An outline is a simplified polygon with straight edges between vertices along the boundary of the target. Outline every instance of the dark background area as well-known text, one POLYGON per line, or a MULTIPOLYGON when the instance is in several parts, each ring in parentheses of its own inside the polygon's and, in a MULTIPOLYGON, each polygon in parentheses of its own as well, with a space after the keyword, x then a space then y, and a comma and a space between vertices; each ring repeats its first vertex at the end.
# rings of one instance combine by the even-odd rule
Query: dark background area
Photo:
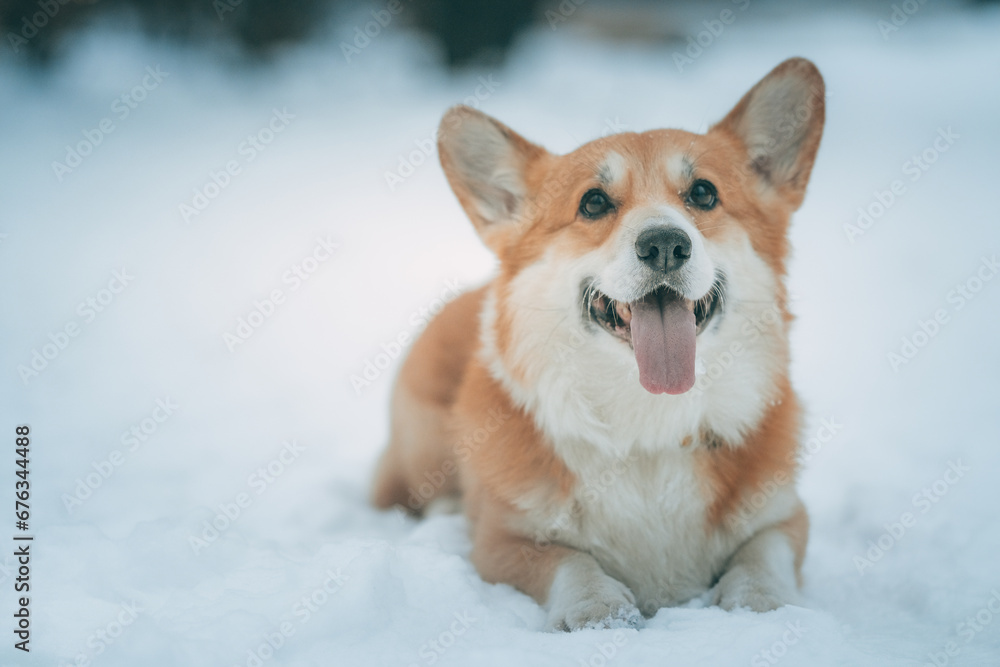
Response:
MULTIPOLYGON (((0 25, 10 46, 15 47, 15 55, 34 63, 46 63, 58 58, 69 34, 98 21, 110 20, 139 27, 150 36, 203 45, 221 42, 234 45, 242 56, 252 60, 265 59, 283 46, 302 41, 335 20, 341 10, 358 4, 336 0, 6 0, 0 3, 0 25), (24 41, 9 37, 8 32, 23 37, 24 41)), ((410 24, 438 40, 445 63, 452 66, 463 65, 475 59, 498 60, 517 34, 539 15, 542 0, 512 0, 501 2, 482 0, 399 0, 400 5, 405 3, 410 24)), ((371 6, 375 13, 385 12, 388 2, 371 6)))
MULTIPOLYGON (((391 0, 364 6, 351 0, 1 0, 0 5, 0 28, 9 47, 3 55, 36 65, 51 63, 64 52, 67 39, 73 32, 105 20, 140 29, 152 37, 208 47, 229 47, 237 58, 263 63, 283 47, 304 41, 336 21, 347 12, 362 7, 383 16, 391 0)), ((544 25, 553 17, 566 17, 580 8, 591 10, 599 4, 612 31, 638 37, 648 26, 628 25, 628 19, 616 23, 613 14, 627 14, 630 7, 649 3, 601 3, 591 0, 396 0, 404 7, 403 22, 431 38, 437 46, 442 63, 453 68, 471 64, 499 64, 519 33, 534 23, 544 25)), ((780 13, 807 13, 830 3, 782 3, 780 13)), ((881 13, 889 3, 847 2, 835 4, 868 7, 881 13)), ((689 2, 652 3, 663 6, 708 8, 707 3, 689 2)), ((967 0, 969 5, 996 4, 997 0, 967 0)))

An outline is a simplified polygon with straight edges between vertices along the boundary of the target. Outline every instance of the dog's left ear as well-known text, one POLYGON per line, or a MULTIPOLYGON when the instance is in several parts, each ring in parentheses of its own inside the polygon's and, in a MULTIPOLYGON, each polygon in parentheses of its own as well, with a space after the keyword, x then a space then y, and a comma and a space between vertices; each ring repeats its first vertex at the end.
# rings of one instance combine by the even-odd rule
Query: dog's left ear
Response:
POLYGON ((747 169, 780 195, 795 209, 801 204, 819 145, 825 118, 825 88, 823 79, 815 65, 804 58, 792 58, 781 63, 751 89, 722 121, 711 129, 732 132, 743 142, 748 154, 747 169))
POLYGON ((528 171, 547 151, 528 141, 500 122, 470 107, 459 105, 449 110, 442 119, 438 135, 439 156, 444 171, 452 188, 482 239, 494 252, 498 252, 522 227, 516 223, 526 221, 529 198, 533 196, 529 186, 528 171))

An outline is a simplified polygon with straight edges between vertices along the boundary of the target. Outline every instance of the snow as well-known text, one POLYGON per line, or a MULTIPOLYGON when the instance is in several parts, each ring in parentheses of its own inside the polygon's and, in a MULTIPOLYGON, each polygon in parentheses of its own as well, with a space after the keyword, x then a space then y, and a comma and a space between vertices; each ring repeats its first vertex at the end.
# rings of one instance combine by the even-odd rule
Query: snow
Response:
MULTIPOLYGON (((1000 284, 990 263, 1000 250, 997 175, 1000 51, 998 10, 928 3, 884 40, 877 25, 893 8, 848 6, 793 18, 762 5, 749 7, 682 73, 671 57, 686 45, 595 40, 570 19, 552 31, 544 24, 520 40, 507 67, 448 76, 434 68, 419 37, 387 29, 348 65, 336 45, 365 14, 350 16, 331 41, 301 47, 257 73, 113 30, 86 33, 50 76, 1 66, 0 221, 2 428, 12 446, 16 423, 32 428, 32 654, 0 648, 1 665, 703 665, 1000 665, 998 490, 997 330, 1000 284), (698 130, 719 117, 764 73, 791 54, 816 61, 829 85, 827 129, 805 204, 796 217, 789 285, 794 298, 794 379, 808 409, 812 453, 799 487, 813 518, 802 605, 759 614, 707 608, 702 600, 659 612, 643 629, 542 633, 543 610, 511 587, 484 584, 469 562, 464 519, 442 515, 420 523, 366 506, 367 480, 387 434, 387 401, 398 358, 358 394, 350 382, 402 333, 415 334, 436 298, 486 280, 494 266, 448 190, 434 156, 421 153, 445 108, 480 92, 480 107, 553 150, 566 150, 611 128, 637 130, 666 126, 698 130), (61 182, 51 166, 106 118, 114 128, 61 182), (845 230, 896 181, 906 188, 853 243, 845 230), (231 352, 225 338, 258 307, 271 315, 231 352), (159 66, 166 75, 148 79, 144 99, 124 118, 115 103, 159 66), (227 183, 188 223, 179 209, 213 181, 227 183), (240 145, 271 122, 292 113, 259 152, 240 145), (45 368, 25 381, 17 370, 54 339, 45 368), (887 355, 903 348, 902 337, 925 344, 894 370, 887 355), (915 179, 907 160, 927 149, 936 160, 915 179), (413 157, 413 173, 390 189, 385 175, 413 157), (296 283, 293 266, 313 271, 296 283), (225 528, 210 542, 212 520, 225 528)), ((3 548, 3 615, 13 627, 13 549, 3 548)), ((695 27, 719 12, 691 6, 695 27)), ((7 456, 3 476, 12 485, 13 456, 7 456)))

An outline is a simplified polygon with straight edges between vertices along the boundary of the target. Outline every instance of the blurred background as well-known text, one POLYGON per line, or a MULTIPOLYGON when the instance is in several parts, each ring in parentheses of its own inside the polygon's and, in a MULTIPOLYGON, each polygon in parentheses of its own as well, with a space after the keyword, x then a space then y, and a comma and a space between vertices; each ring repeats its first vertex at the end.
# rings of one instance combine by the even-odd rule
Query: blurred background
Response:
MULTIPOLYGON (((499 64, 523 34, 542 25, 554 29, 568 22, 596 37, 634 43, 681 44, 701 29, 700 21, 715 8, 693 0, 675 0, 668 2, 612 0, 510 0, 506 2, 443 0, 389 0, 371 5, 355 0, 291 0, 284 2, 259 0, 5 0, 0 5, 0 19, 16 61, 45 65, 66 56, 75 34, 99 25, 126 31, 139 31, 150 37, 202 50, 207 57, 261 64, 308 40, 321 40, 348 27, 358 14, 376 24, 356 24, 351 39, 338 45, 346 53, 366 48, 369 41, 394 22, 394 31, 404 29, 421 36, 431 59, 444 68, 499 64)), ((926 0, 885 5, 861 0, 804 3, 787 0, 752 0, 755 10, 773 18, 823 15, 824 10, 865 13, 888 24, 877 28, 884 37, 898 31, 910 16, 925 8, 926 0)), ((741 12, 751 7, 751 0, 736 0, 716 3, 719 11, 741 12)), ((996 0, 969 0, 965 5, 948 2, 949 8, 971 9, 996 4, 996 0)))
MULTIPOLYGON (((33 653, 26 657, 4 643, 0 665, 571 665, 748 664, 817 665, 991 665, 1000 662, 996 555, 1000 414, 996 388, 1000 234, 996 157, 1000 150, 1000 6, 955 0, 636 2, 605 0, 371 0, 0 0, 0 443, 21 423, 32 428, 33 653), (476 106, 553 151, 564 152, 604 134, 669 127, 703 132, 774 66, 791 55, 812 58, 827 80, 827 126, 806 199, 792 227, 793 379, 807 408, 807 455, 799 487, 813 520, 803 605, 761 615, 706 608, 703 600, 660 612, 639 634, 540 635, 543 610, 514 590, 483 584, 469 564, 464 520, 439 516, 422 523, 367 507, 367 481, 387 434, 387 399, 407 344, 444 302, 488 279, 495 267, 452 195, 436 161, 435 131, 443 111, 457 102, 476 106), (783 644, 789 624, 806 629, 799 642, 783 644), (901 536, 893 527, 907 511, 917 519, 901 536), (954 465, 965 472, 953 483, 942 481, 954 465)), ((14 558, 0 556, 1 617, 12 619, 14 558)), ((13 494, 13 455, 0 462, 3 499, 13 494)))

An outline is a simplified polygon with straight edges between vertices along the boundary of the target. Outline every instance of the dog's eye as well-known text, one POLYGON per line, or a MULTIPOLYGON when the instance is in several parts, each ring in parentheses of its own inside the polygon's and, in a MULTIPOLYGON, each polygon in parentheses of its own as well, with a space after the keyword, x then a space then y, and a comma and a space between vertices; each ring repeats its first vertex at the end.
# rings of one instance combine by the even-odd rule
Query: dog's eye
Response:
POLYGON ((710 210, 715 207, 718 201, 717 191, 715 187, 711 182, 704 180, 696 180, 689 191, 687 199, 689 203, 703 210, 710 210))
POLYGON ((610 198, 602 191, 598 189, 591 189, 582 198, 579 209, 581 214, 587 218, 595 219, 602 216, 613 208, 610 198))

